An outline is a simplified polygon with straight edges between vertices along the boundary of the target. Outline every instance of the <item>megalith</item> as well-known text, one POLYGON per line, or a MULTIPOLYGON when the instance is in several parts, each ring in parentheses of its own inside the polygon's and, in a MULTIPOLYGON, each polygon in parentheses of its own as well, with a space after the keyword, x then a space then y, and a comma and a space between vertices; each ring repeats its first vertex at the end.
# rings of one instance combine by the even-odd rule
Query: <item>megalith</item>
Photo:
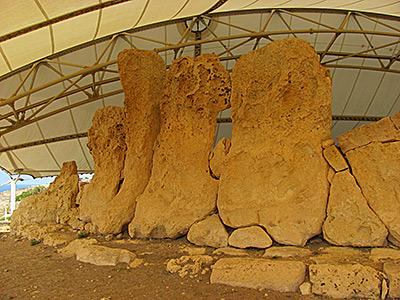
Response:
POLYGON ((149 182, 143 194, 138 197, 135 215, 129 226, 129 232, 132 237, 175 238, 185 234, 192 224, 203 219, 214 212, 216 207, 217 181, 210 176, 208 163, 208 159, 214 141, 218 112, 230 106, 230 79, 229 74, 223 67, 215 54, 206 54, 195 58, 185 57, 175 60, 169 68, 165 82, 161 104, 161 126, 154 150, 152 173, 149 182))
POLYGON ((160 116, 159 105, 162 93, 162 87, 166 71, 166 66, 162 58, 155 51, 131 49, 122 51, 118 56, 118 64, 120 79, 125 95, 124 103, 125 113, 125 122, 124 120, 126 149, 123 173, 121 177, 120 189, 109 205, 104 207, 103 221, 98 228, 100 233, 107 233, 114 234, 118 233, 132 220, 135 210, 136 199, 144 190, 148 182, 151 173, 154 143, 158 134, 160 125, 160 116))
POLYGON ((279 243, 291 245, 304 245, 308 239, 320 233, 322 224, 324 220, 329 188, 327 179, 328 165, 323 156, 321 142, 330 139, 331 113, 331 81, 328 69, 321 66, 317 54, 307 41, 293 38, 273 42, 262 48, 241 57, 235 64, 232 75, 232 145, 223 165, 218 195, 218 208, 221 218, 226 225, 237 228, 258 224, 264 227, 272 238, 279 243))
POLYGON ((126 149, 125 139, 124 114, 124 109, 120 107, 109 106, 102 109, 97 110, 93 118, 92 125, 88 132, 88 146, 95 162, 95 172, 90 182, 82 191, 80 197, 80 218, 86 222, 91 222, 101 230, 107 227, 105 215, 109 206, 113 206, 113 199, 119 191, 124 179, 123 175, 126 149))

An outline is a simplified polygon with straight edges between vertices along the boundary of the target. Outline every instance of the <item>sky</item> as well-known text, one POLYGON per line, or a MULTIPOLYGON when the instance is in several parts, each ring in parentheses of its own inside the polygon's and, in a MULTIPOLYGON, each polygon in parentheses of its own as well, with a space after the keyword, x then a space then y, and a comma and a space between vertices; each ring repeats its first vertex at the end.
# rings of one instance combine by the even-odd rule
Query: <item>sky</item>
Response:
MULTIPOLYGON (((18 183, 26 185, 33 185, 49 183, 53 181, 54 179, 54 177, 50 177, 33 179, 32 176, 26 175, 21 175, 20 179, 21 178, 25 180, 21 181, 18 182, 18 183)), ((0 171, 0 185, 5 183, 9 181, 10 179, 9 174, 1 170, 0 171)), ((12 176, 15 177, 17 176, 12 176)))

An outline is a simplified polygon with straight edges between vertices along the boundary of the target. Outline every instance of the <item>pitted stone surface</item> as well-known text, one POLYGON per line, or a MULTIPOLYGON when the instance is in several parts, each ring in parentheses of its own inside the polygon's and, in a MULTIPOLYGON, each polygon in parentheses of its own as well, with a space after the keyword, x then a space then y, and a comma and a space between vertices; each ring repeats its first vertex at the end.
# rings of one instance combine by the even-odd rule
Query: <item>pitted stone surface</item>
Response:
POLYGON ((400 296, 400 261, 396 261, 398 262, 390 262, 384 263, 383 267, 383 271, 386 275, 388 279, 389 291, 388 297, 393 298, 399 298, 400 296))
POLYGON ((358 264, 345 264, 341 265, 331 264, 314 264, 309 266, 309 271, 310 281, 312 284, 312 291, 314 294, 327 296, 335 298, 353 298, 355 297, 373 299, 379 299, 381 294, 381 286, 384 275, 371 267, 358 264))
POLYGON ((297 39, 287 39, 273 42, 262 48, 243 56, 236 62, 232 75, 232 145, 223 167, 218 195, 218 208, 221 218, 226 225, 236 228, 258 224, 265 228, 271 237, 280 244, 297 245, 304 245, 308 239, 320 233, 324 218, 329 189, 327 174, 329 167, 322 154, 322 142, 330 139, 331 113, 331 81, 328 70, 320 65, 318 56, 308 42, 297 39))
POLYGON ((363 195, 354 178, 348 170, 335 174, 332 183, 328 202, 327 217, 323 225, 323 231, 325 240, 335 245, 361 247, 375 247, 384 246, 388 232, 384 225, 369 207, 366 200, 363 195))
POLYGON ((67 223, 75 218, 77 213, 76 204, 76 198, 79 190, 78 185, 79 180, 75 161, 64 163, 60 173, 44 192, 24 198, 20 203, 18 207, 14 212, 11 218, 11 228, 13 231, 18 230, 18 226, 35 223, 67 223))
POLYGON ((369 144, 372 142, 379 142, 400 141, 400 133, 395 126, 390 117, 386 117, 374 123, 363 125, 355 129, 349 131, 337 137, 341 150, 345 153, 350 150, 358 148, 369 144))
POLYGON ((258 226, 251 226, 249 227, 236 229, 229 237, 228 242, 229 245, 234 247, 241 248, 248 248, 252 247, 257 248, 261 248, 261 249, 270 247, 272 245, 272 241, 268 234, 265 231, 265 230, 258 226))
POLYGON ((354 175, 370 207, 384 224, 385 224, 391 235, 395 240, 400 241, 400 201, 399 197, 400 193, 400 169, 399 165, 400 157, 400 141, 396 142, 391 142, 387 143, 373 142, 365 146, 347 152, 346 156, 352 169, 354 175))
POLYGON ((208 246, 217 248, 222 247, 226 247, 228 244, 228 234, 224 226, 219 219, 218 215, 212 215, 203 220, 196 223, 192 225, 188 232, 187 237, 188 241, 196 245, 201 246, 208 246))
POLYGON ((118 56, 118 65, 121 82, 125 95, 124 105, 125 113, 126 152, 122 177, 124 180, 117 194, 113 199, 112 204, 104 208, 102 226, 98 229, 102 233, 116 234, 121 232, 122 228, 132 220, 135 212, 136 199, 144 190, 148 183, 152 167, 153 151, 155 140, 159 132, 160 120, 159 105, 162 93, 162 87, 166 72, 166 66, 162 58, 154 51, 132 49, 122 51, 118 56))
POLYGON ((129 232, 132 237, 175 238, 186 234, 192 224, 203 219, 215 211, 218 182, 210 176, 209 171, 208 160, 215 136, 216 120, 219 112, 229 106, 230 88, 230 82, 229 73, 223 68, 216 55, 206 54, 195 58, 185 57, 175 60, 169 69, 164 85, 163 96, 161 102, 161 127, 154 151, 153 166, 150 181, 142 195, 138 198, 135 216, 129 226, 129 232))
MULTIPOLYGON (((88 132, 88 146, 95 162, 95 173, 89 184, 87 184, 79 195, 80 201, 80 217, 87 222, 91 221, 98 228, 101 233, 107 233, 105 230, 109 225, 104 223, 108 221, 108 217, 104 217, 110 206, 113 206, 113 199, 118 192, 123 181, 123 173, 126 148, 125 141, 124 116, 124 108, 110 106, 96 111, 94 116, 91 127, 88 132)), ((118 214, 122 213, 115 209, 114 208, 113 212, 118 214)))
POLYGON ((212 267, 212 272, 210 280, 211 284, 224 284, 234 286, 261 289, 269 289, 281 292, 297 292, 299 287, 304 281, 306 273, 306 267, 304 263, 292 261, 278 261, 266 259, 254 258, 222 258, 215 263, 212 267))

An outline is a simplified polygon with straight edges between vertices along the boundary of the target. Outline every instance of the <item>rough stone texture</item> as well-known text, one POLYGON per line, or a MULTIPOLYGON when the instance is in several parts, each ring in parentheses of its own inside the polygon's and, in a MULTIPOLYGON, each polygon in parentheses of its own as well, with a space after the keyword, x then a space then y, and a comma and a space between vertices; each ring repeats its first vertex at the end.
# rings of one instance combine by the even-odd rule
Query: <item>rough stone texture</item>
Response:
POLYGON ((283 247, 272 247, 268 249, 266 249, 263 255, 263 257, 268 258, 307 258, 311 256, 312 255, 312 251, 308 249, 304 248, 297 247, 291 246, 285 246, 283 247))
POLYGON ((54 232, 67 231, 68 227, 64 225, 53 223, 31 223, 33 224, 28 224, 20 226, 19 225, 15 231, 15 236, 20 236, 26 238, 30 240, 37 240, 44 239, 45 236, 50 233, 54 232))
POLYGON ((397 129, 389 116, 374 123, 367 124, 359 127, 355 129, 349 131, 337 137, 338 142, 342 151, 346 153, 350 150, 358 148, 367 145, 372 142, 377 142, 400 141, 400 133, 397 129))
POLYGON ((250 226, 252 227, 240 228, 231 233, 228 239, 228 245, 239 248, 248 248, 252 247, 257 248, 267 248, 272 245, 272 241, 268 234, 261 227, 257 226, 250 226))
MULTIPOLYGON (((117 194, 124 179, 123 174, 126 147, 125 142, 124 115, 124 108, 109 106, 102 109, 97 110, 93 118, 92 125, 88 132, 88 146, 95 162, 95 173, 89 184, 85 186, 82 192, 79 196, 80 200, 80 217, 87 222, 91 221, 94 225, 98 227, 100 233, 107 233, 108 221, 109 216, 105 217, 106 212, 109 210, 108 206, 114 206, 113 199, 117 194)), ((115 208, 112 212, 119 213, 115 208)))
POLYGON ((129 227, 129 232, 132 237, 175 238, 186 234, 191 225, 209 215, 215 210, 218 182, 209 175, 208 157, 213 145, 218 112, 229 107, 230 85, 229 74, 223 67, 215 54, 206 54, 196 58, 186 57, 175 60, 169 69, 166 77, 161 104, 161 126, 154 153, 153 167, 149 183, 142 195, 138 198, 135 216, 129 227))
POLYGON ((308 295, 312 294, 311 289, 311 283, 309 282, 305 282, 299 286, 300 293, 303 295, 308 295))
POLYGON ((184 277, 189 274, 190 275, 196 275, 205 268, 213 263, 213 257, 206 255, 195 255, 191 256, 183 256, 179 258, 175 259, 171 259, 167 261, 166 271, 170 273, 178 273, 179 277, 184 277))
POLYGON ((45 235, 44 235, 43 239, 43 243, 44 245, 53 246, 58 246, 64 244, 70 243, 72 241, 76 238, 76 232, 52 232, 45 235))
POLYGON ((188 241, 196 245, 201 246, 208 246, 217 248, 222 247, 226 247, 228 244, 228 234, 224 226, 218 216, 219 215, 212 215, 203 220, 196 223, 192 225, 188 232, 187 237, 188 241))
POLYGON ((386 242, 386 238, 388 233, 386 228, 375 214, 369 207, 364 197, 353 176, 347 170, 335 174, 331 186, 327 211, 327 217, 323 225, 323 231, 325 240, 335 245, 361 247, 376 247, 383 246, 386 242))
POLYGON ((348 169, 348 166, 346 161, 338 149, 335 145, 333 145, 323 150, 323 154, 325 158, 331 167, 337 172, 344 171, 342 170, 348 169))
POLYGON ((397 129, 400 130, 400 112, 398 112, 398 113, 392 116, 391 119, 397 129))
POLYGON ((98 243, 97 239, 91 238, 86 238, 82 239, 76 239, 71 242, 65 247, 57 250, 57 253, 61 254, 67 257, 70 257, 75 256, 78 250, 98 243))
POLYGON ((331 114, 331 81, 328 70, 320 65, 318 56, 308 42, 297 39, 286 39, 273 42, 262 48, 241 57, 235 64, 232 76, 232 145, 224 164, 218 195, 218 208, 221 218, 226 225, 236 228, 258 224, 265 228, 271 237, 280 244, 297 245, 304 245, 308 239, 320 233, 324 218, 329 189, 329 184, 327 180, 328 165, 323 156, 321 143, 330 138, 331 114))
POLYGON ((118 66, 121 83, 125 93, 124 105, 125 109, 125 136, 126 150, 123 174, 118 177, 124 180, 117 194, 112 200, 112 205, 103 206, 102 219, 98 230, 103 233, 116 234, 120 233, 124 226, 130 222, 134 216, 137 197, 144 191, 150 176, 152 165, 154 143, 159 132, 160 118, 159 104, 162 93, 162 87, 166 71, 166 66, 162 58, 154 51, 132 49, 122 51, 118 56, 118 66))
POLYGON ((231 141, 230 139, 222 138, 217 144, 216 146, 210 154, 209 159, 209 166, 211 173, 214 178, 219 179, 221 176, 221 169, 226 156, 229 152, 229 150, 231 146, 231 141))
POLYGON ((400 296, 400 261, 396 262, 389 262, 384 264, 383 267, 383 271, 386 275, 388 279, 389 289, 389 295, 387 295, 391 298, 399 298, 400 296))
POLYGON ((373 142, 365 146, 347 152, 346 156, 352 169, 354 175, 370 207, 384 224, 385 224, 391 235, 395 240, 400 241, 400 184, 400 169, 399 165, 400 157, 400 142, 383 143, 377 142, 373 142))
POLYGON ((333 139, 330 139, 322 141, 321 145, 323 149, 325 149, 331 147, 333 145, 335 145, 335 141, 333 139))
POLYGON ((89 246, 78 248, 76 252, 76 260, 101 266, 114 266, 120 263, 125 263, 130 264, 136 259, 136 255, 132 252, 126 249, 112 248, 107 247, 98 245, 89 245, 89 246))
POLYGON ((324 249, 320 249, 317 253, 310 258, 310 260, 316 263, 323 264, 329 263, 342 264, 346 264, 354 262, 364 262, 368 260, 369 252, 363 249, 358 249, 350 247, 339 247, 331 246, 333 247, 328 247, 324 249))
POLYGON ((11 218, 11 228, 13 231, 17 230, 17 227, 22 225, 36 223, 67 223, 75 218, 76 210, 75 200, 78 193, 78 188, 79 176, 78 178, 76 163, 73 161, 64 163, 60 173, 44 192, 24 198, 20 203, 18 207, 14 212, 11 218))
POLYGON ((314 294, 327 296, 335 298, 353 298, 355 297, 373 299, 379 299, 381 292, 381 284, 384 277, 383 274, 368 266, 363 266, 359 264, 345 264, 341 265, 329 264, 314 264, 309 266, 309 274, 312 285, 312 291, 314 294))
POLYGON ((215 255, 234 256, 249 256, 249 254, 246 250, 229 247, 222 247, 224 248, 219 248, 213 251, 212 254, 215 255))
POLYGON ((253 258, 222 258, 215 263, 212 267, 212 272, 210 280, 211 284, 219 283, 234 286, 261 289, 269 289, 281 292, 297 292, 300 284, 304 281, 306 273, 306 267, 304 263, 292 261, 277 261, 265 259, 253 258))
POLYGON ((381 248, 373 248, 375 249, 371 249, 370 258, 371 260, 379 262, 392 261, 400 261, 400 251, 399 249, 381 248))
POLYGON ((331 184, 335 174, 336 173, 334 169, 333 168, 329 168, 328 172, 327 177, 328 182, 331 184))

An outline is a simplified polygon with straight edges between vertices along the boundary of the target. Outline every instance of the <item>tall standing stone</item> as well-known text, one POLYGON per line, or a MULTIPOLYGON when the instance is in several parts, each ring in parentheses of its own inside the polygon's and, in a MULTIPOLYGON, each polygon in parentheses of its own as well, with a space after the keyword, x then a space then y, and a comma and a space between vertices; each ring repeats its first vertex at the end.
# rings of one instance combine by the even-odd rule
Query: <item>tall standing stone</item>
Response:
POLYGON ((216 55, 206 54, 195 58, 185 57, 175 60, 169 69, 164 86, 161 108, 161 127, 154 153, 152 174, 149 183, 144 192, 138 199, 134 218, 129 226, 129 234, 136 237, 175 238, 185 234, 193 223, 203 219, 215 211, 217 191, 217 181, 211 177, 209 173, 208 158, 214 141, 217 116, 219 111, 229 107, 230 85, 229 74, 220 63, 216 55))
POLYGON ((218 207, 221 218, 226 225, 233 227, 242 227, 257 224, 263 226, 275 241, 283 244, 296 245, 304 245, 308 239, 320 233, 324 219, 329 187, 327 179, 328 165, 323 157, 321 143, 330 138, 331 112, 331 81, 328 70, 320 65, 318 56, 308 42, 294 38, 273 42, 266 46, 241 57, 236 63, 232 75, 232 146, 223 166, 218 197, 218 207))
POLYGON ((124 116, 124 108, 109 106, 97 111, 93 118, 92 125, 88 132, 88 146, 95 162, 95 173, 89 184, 83 189, 80 198, 80 215, 81 219, 87 222, 91 222, 98 227, 101 232, 106 233, 104 230, 108 225, 104 222, 108 220, 105 216, 109 206, 113 206, 113 199, 119 191, 122 182, 126 149, 125 139, 124 116))
POLYGON ((105 207, 103 217, 103 226, 99 227, 100 233, 119 233, 132 219, 135 211, 136 199, 144 190, 148 182, 151 173, 154 143, 159 132, 160 120, 159 104, 161 99, 163 82, 165 78, 166 66, 162 58, 155 51, 141 50, 137 50, 124 50, 118 56, 118 65, 121 83, 125 93, 125 101, 124 99, 125 112, 126 152, 123 175, 123 182, 118 193, 113 199, 111 204, 105 207))

